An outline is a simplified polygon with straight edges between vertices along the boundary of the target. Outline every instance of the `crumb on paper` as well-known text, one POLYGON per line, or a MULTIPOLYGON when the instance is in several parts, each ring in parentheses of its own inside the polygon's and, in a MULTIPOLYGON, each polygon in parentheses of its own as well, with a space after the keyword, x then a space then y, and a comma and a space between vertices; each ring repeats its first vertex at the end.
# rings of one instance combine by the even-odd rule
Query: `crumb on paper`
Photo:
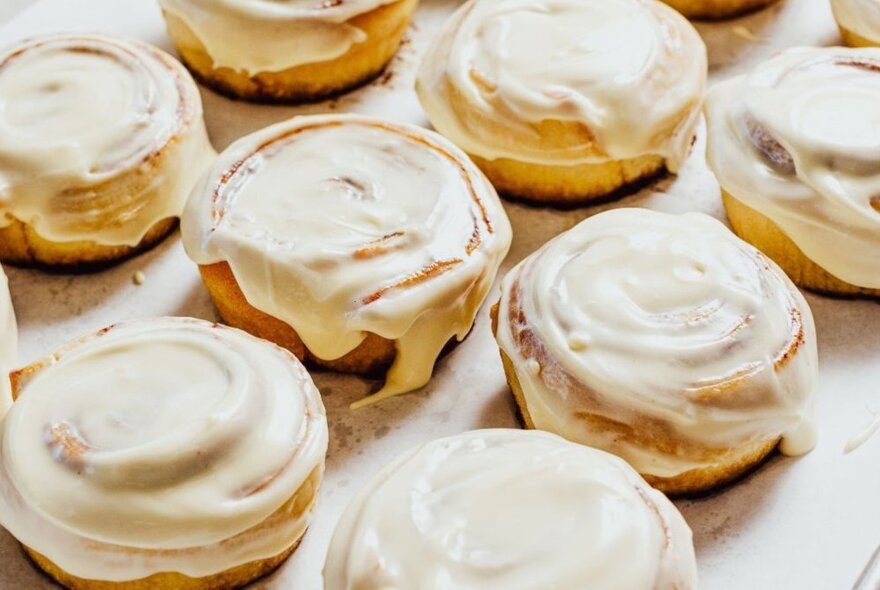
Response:
POLYGON ((742 38, 755 43, 761 42, 761 39, 753 33, 750 29, 745 26, 741 25, 737 25, 732 28, 732 32, 736 35, 742 38))
POLYGON ((145 275, 142 271, 138 270, 134 274, 132 278, 134 285, 142 285, 146 279, 145 275))

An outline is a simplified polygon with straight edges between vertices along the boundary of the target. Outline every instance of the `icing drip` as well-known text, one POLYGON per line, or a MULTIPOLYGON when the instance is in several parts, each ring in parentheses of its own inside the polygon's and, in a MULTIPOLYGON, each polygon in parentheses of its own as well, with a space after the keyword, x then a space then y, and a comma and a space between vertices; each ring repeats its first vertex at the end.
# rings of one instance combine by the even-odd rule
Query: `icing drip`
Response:
POLYGON ((190 198, 181 228, 188 256, 201 265, 227 261, 250 305, 291 325, 312 353, 326 360, 339 358, 357 347, 369 332, 397 342, 397 356, 387 375, 385 386, 371 401, 413 390, 428 382, 437 356, 452 337, 465 338, 510 245, 511 228, 495 191, 462 153, 438 136, 415 127, 399 126, 359 116, 298 117, 239 140, 224 153, 190 198))
POLYGON ((836 20, 845 28, 869 40, 880 43, 880 0, 831 0, 832 9, 836 20))
POLYGON ((179 215, 193 180, 214 155, 205 131, 198 89, 183 67, 167 54, 140 42, 115 37, 58 35, 29 40, 0 55, 0 225, 8 225, 13 217, 33 226, 42 237, 59 242, 89 240, 108 245, 136 245, 156 222, 179 215))
POLYGON ((789 50, 765 62, 750 74, 716 85, 707 97, 707 117, 709 130, 708 159, 722 186, 735 198, 771 219, 794 241, 804 254, 838 279, 862 287, 880 289, 880 149, 880 49, 815 48, 789 50))
POLYGON ((236 330, 197 320, 166 318, 122 323, 71 344, 42 363, 38 370, 23 370, 24 384, 0 429, 0 522, 23 544, 41 553, 70 574, 89 579, 123 582, 170 570, 198 578, 283 552, 306 528, 312 509, 281 523, 255 531, 297 492, 314 472, 321 474, 329 435, 320 395, 302 366, 288 352, 236 330))
POLYGON ((607 590, 683 590, 696 588, 696 568, 690 528, 666 497, 649 487, 624 461, 598 450, 569 443, 546 433, 509 430, 483 430, 434 441, 402 456, 373 478, 345 511, 332 539, 324 572, 326 590, 444 589, 527 590, 554 588, 601 588, 607 590))
POLYGON ((16 319, 9 292, 8 279, 0 266, 0 420, 4 416, 12 402, 10 381, 7 373, 17 365, 18 333, 16 319))
POLYGON ((637 209, 620 209, 591 217, 523 261, 504 279, 497 336, 501 348, 512 360, 535 426, 623 457, 641 473, 667 478, 709 464, 726 450, 783 437, 782 452, 804 454, 815 445, 813 394, 817 370, 815 331, 808 304, 783 273, 755 249, 738 239, 719 222, 700 213, 675 216, 637 209), (615 425, 639 425, 639 433, 598 426, 584 416, 599 416, 615 425), (671 449, 656 442, 670 438, 677 442, 671 449), (540 363, 540 371, 527 370, 531 361, 540 363))
POLYGON ((252 74, 281 71, 300 65, 331 60, 343 55, 354 45, 366 41, 366 32, 347 21, 397 0, 159 0, 163 10, 176 17, 182 19, 206 49, 216 67, 226 67, 252 74))
POLYGON ((697 125, 707 68, 705 47, 695 29, 673 9, 652 0, 479 0, 466 3, 449 21, 424 59, 417 81, 419 96, 435 127, 467 152, 489 159, 507 158, 539 164, 560 165, 630 159, 648 155, 665 156, 671 169, 677 169, 687 155, 697 125), (549 120, 583 124, 585 131, 576 139, 564 139, 552 146, 537 139, 535 125, 549 120))

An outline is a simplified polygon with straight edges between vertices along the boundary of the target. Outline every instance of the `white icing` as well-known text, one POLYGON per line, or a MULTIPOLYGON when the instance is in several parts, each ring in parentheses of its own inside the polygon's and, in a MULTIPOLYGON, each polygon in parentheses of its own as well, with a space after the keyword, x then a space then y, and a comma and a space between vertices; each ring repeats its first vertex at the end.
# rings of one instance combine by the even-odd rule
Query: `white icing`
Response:
POLYGON ((331 60, 343 55, 354 45, 367 39, 366 33, 348 20, 397 0, 158 0, 164 11, 182 20, 196 36, 211 57, 215 67, 226 67, 251 74, 282 71, 300 65, 331 60))
POLYGON ((871 41, 880 43, 880 0, 831 0, 831 4, 835 18, 840 25, 853 32, 871 41))
POLYGON ((357 115, 298 117, 239 140, 224 152, 191 196, 181 227, 187 254, 200 265, 227 261, 249 304, 293 326, 311 352, 321 359, 337 359, 359 346, 368 331, 397 342, 397 356, 386 377, 386 385, 373 400, 419 388, 429 381, 436 358, 451 337, 465 338, 511 243, 510 225, 494 190, 466 156, 442 138, 417 127, 396 125, 357 115))
POLYGON ((815 445, 813 392, 818 371, 815 330, 810 309, 800 293, 775 265, 713 218, 697 213, 676 216, 638 209, 619 209, 591 217, 526 259, 504 278, 497 337, 501 349, 512 359, 535 427, 555 432, 569 439, 613 452, 630 462, 640 473, 667 477, 714 464, 706 455, 784 437, 782 452, 804 454, 815 445), (637 436, 623 436, 585 421, 583 413, 598 415, 624 425, 638 425, 637 436), (680 443, 674 451, 639 443, 639 437, 680 443), (533 358, 542 365, 538 375, 526 367, 533 358))
POLYGON ((0 265, 0 420, 4 416, 12 402, 10 381, 8 374, 17 364, 18 335, 16 319, 9 291, 8 280, 0 265))
POLYGON ((677 169, 688 153, 698 120, 707 67, 705 47, 696 31, 683 17, 662 3, 647 0, 471 0, 451 17, 427 54, 418 73, 417 91, 434 127, 468 152, 489 159, 507 158, 539 164, 560 165, 630 159, 650 155, 664 156, 672 170, 677 169), (547 119, 585 125, 593 139, 550 147, 538 141, 534 125, 547 119), (496 128, 490 133, 484 132, 489 124, 496 128))
POLYGON ((260 525, 300 489, 313 471, 322 472, 328 438, 327 425, 320 395, 302 365, 284 350, 236 330, 198 320, 166 318, 127 322, 72 343, 45 361, 44 366, 25 382, 0 429, 0 522, 22 543, 44 555, 68 573, 83 578, 110 581, 136 580, 160 572, 178 572, 194 577, 210 575, 244 563, 280 554, 304 532, 312 511, 255 532, 252 528, 260 525))
POLYGON ((42 237, 58 242, 89 240, 108 245, 136 245, 157 221, 179 215, 192 184, 214 154, 206 135, 198 89, 185 69, 171 57, 144 43, 115 37, 58 35, 29 40, 0 53, 0 225, 9 225, 12 216, 34 227, 42 237), (158 157, 166 160, 160 167, 153 164, 158 157))
POLYGON ((607 590, 686 590, 696 588, 697 578, 691 532, 680 514, 664 495, 649 487, 625 462, 604 452, 571 443, 547 433, 508 430, 481 430, 433 441, 399 458, 373 478, 345 510, 331 542, 324 572, 324 590, 530 590, 592 588, 607 590))
POLYGON ((862 287, 880 289, 880 149, 880 49, 813 48, 788 50, 763 63, 750 74, 716 85, 708 95, 706 107, 709 133, 707 157, 723 188, 735 198, 769 218, 783 230, 811 260, 842 281, 862 287))

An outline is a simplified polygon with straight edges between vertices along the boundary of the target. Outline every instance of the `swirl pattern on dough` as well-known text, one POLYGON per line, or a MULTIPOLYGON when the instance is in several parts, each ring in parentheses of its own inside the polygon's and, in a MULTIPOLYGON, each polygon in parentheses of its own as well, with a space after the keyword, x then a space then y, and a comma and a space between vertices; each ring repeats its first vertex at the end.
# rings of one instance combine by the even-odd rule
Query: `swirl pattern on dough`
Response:
POLYGON ((402 456, 374 477, 346 509, 332 539, 324 571, 325 590, 375 590, 420 588, 424 590, 531 590, 553 588, 601 588, 607 590, 688 590, 696 587, 696 568, 690 528, 668 499, 645 483, 624 461, 598 450, 574 444, 544 432, 508 430, 481 430, 434 441, 402 456))
POLYGON ((0 54, 0 226, 9 225, 11 216, 34 227, 42 237, 58 242, 88 240, 107 245, 136 245, 156 222, 180 214, 188 192, 203 167, 214 155, 205 130, 198 88, 181 64, 160 50, 139 41, 100 35, 55 35, 28 40, 0 54))
POLYGON ((791 454, 805 453, 814 446, 813 393, 817 370, 815 331, 809 307, 798 290, 772 262, 713 219, 702 214, 670 215, 639 209, 620 209, 593 216, 531 255, 504 278, 496 336, 502 351, 512 360, 534 426, 622 456, 641 473, 666 478, 708 466, 733 449, 782 438, 781 450, 791 454))
POLYGON ((270 127, 235 143, 220 158, 191 197, 181 226, 188 255, 200 265, 227 261, 250 305, 291 325, 314 356, 332 361, 355 349, 369 332, 397 342, 397 355, 375 400, 419 388, 429 381, 435 360, 451 337, 465 338, 511 243, 510 224, 494 190, 464 154, 437 135, 413 126, 397 125, 358 115, 301 117, 270 127))
POLYGON ((107 581, 135 580, 166 571, 201 577, 283 552, 303 534, 311 515, 311 506, 296 517, 292 507, 278 513, 302 487, 320 482, 328 439, 327 424, 320 395, 302 365, 286 351, 237 330, 198 320, 166 317, 118 324, 68 345, 49 358, 17 373, 17 399, 0 428, 0 522, 23 544, 77 577, 107 581))
POLYGON ((469 153, 488 159, 509 158, 536 164, 568 165, 632 159, 649 155, 663 156, 672 170, 678 169, 689 151, 699 117, 707 66, 705 48, 695 29, 676 11, 655 0, 475 0, 465 4, 451 17, 423 60, 416 84, 420 99, 435 128, 469 153), (565 134, 552 144, 540 138, 536 125, 549 121, 579 124, 580 133, 565 134))
POLYGON ((776 223, 807 257, 842 281, 864 288, 880 288, 880 133, 880 49, 812 48, 787 50, 757 67, 752 73, 719 84, 711 90, 706 101, 709 136, 707 156, 723 188, 735 198, 776 223))

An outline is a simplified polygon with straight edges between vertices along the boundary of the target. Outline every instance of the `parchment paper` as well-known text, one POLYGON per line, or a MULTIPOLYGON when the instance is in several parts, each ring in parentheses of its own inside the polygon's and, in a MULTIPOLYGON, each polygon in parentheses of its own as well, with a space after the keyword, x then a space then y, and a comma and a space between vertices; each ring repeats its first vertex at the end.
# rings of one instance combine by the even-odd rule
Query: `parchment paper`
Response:
MULTIPOLYGON (((880 539, 880 435, 849 455, 842 454, 845 442, 870 422, 869 409, 880 410, 880 306, 876 302, 832 299, 808 294, 818 326, 821 368, 818 396, 820 443, 812 453, 798 460, 776 456, 742 481, 704 498, 676 502, 693 528, 703 589, 849 589, 880 539)), ((331 436, 327 473, 313 525, 293 557, 274 575, 253 587, 266 589, 319 590, 325 549, 340 512, 368 477, 397 454, 425 441, 475 428, 518 426, 484 308, 470 337, 438 364, 432 382, 419 392, 352 413, 347 406, 377 386, 374 381, 325 373, 314 374, 329 413, 331 436)), ((50 352, 69 339, 126 318, 177 315, 217 319, 194 265, 187 259, 176 234, 152 251, 99 274, 73 276, 7 268, 21 333, 20 359, 23 364, 50 352), (133 285, 132 276, 140 269, 147 279, 142 286, 133 285)), ((299 108, 256 106, 230 101, 205 90, 203 95, 210 136, 220 151, 239 136, 299 113, 351 110, 427 125, 412 89, 414 69, 429 37, 458 3, 453 0, 423 0, 404 46, 380 80, 343 98, 299 108)), ((697 25, 707 42, 714 81, 739 72, 784 47, 801 44, 830 46, 840 41, 826 0, 789 0, 767 10, 734 21, 697 25)), ((667 211, 701 210, 723 219, 717 184, 704 165, 702 132, 693 154, 679 177, 666 178, 639 193, 609 205, 564 212, 506 204, 515 232, 512 250, 502 272, 561 231, 608 207, 644 206, 667 211)), ((63 31, 100 31, 137 37, 172 51, 155 0, 41 0, 0 29, 0 44, 39 33, 63 31)), ((10 536, 0 529, 0 589, 46 589, 54 586, 31 566, 10 536)))

